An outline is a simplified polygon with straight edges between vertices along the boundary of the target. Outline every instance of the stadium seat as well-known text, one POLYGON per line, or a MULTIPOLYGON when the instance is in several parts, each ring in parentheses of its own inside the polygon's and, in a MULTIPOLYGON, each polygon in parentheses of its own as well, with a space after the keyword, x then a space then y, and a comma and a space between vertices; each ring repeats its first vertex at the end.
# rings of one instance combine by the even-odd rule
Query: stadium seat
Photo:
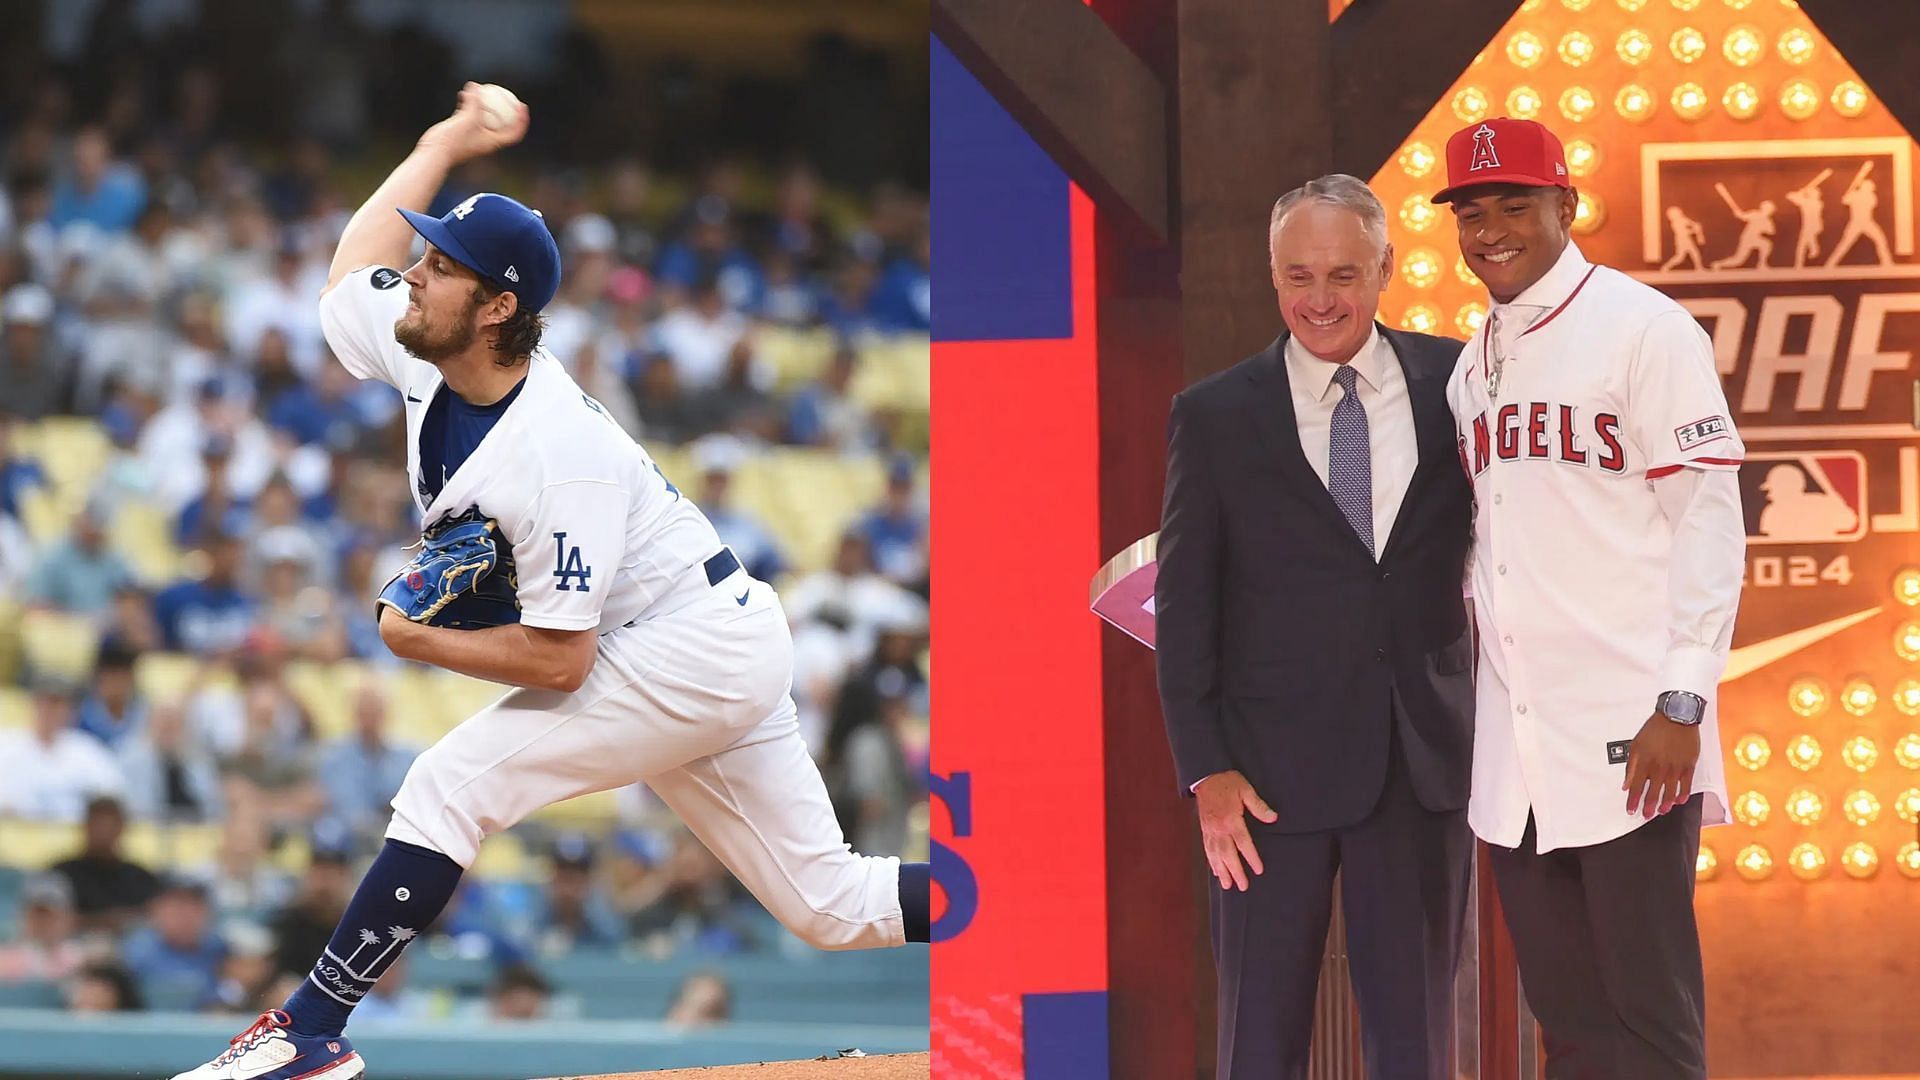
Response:
POLYGON ((0 863, 29 870, 41 870, 73 854, 78 851, 81 835, 77 824, 43 822, 11 818, 0 818, 0 863))
POLYGON ((38 676, 51 676, 78 686, 84 686, 92 674, 98 649, 99 632, 96 624, 88 618, 48 609, 36 609, 25 612, 21 619, 22 655, 28 671, 38 676))
POLYGON ((758 355, 770 364, 776 373, 776 389, 787 394, 820 377, 831 363, 835 347, 835 339, 832 331, 822 328, 804 330, 770 327, 761 331, 756 341, 758 355))
POLYGON ((172 520, 162 507, 140 502, 129 502, 120 506, 108 526, 108 541, 113 550, 126 560, 137 581, 150 587, 173 581, 180 573, 180 553, 174 543, 172 520))
POLYGON ((69 505, 56 488, 47 487, 30 487, 19 493, 19 518, 29 537, 37 546, 44 547, 59 543, 67 534, 74 508, 69 505))
POLYGON ((353 728, 354 699, 368 675, 363 665, 350 661, 329 664, 295 661, 286 666, 285 672, 288 689, 308 712, 314 722, 316 739, 330 741, 347 736, 353 728))
MULTIPOLYGON (((201 661, 192 655, 179 653, 149 652, 140 656, 136 662, 135 675, 137 691, 149 701, 157 702, 179 700, 192 690, 201 668, 201 661)), ((231 676, 222 674, 213 681, 231 681, 231 676)))
POLYGON ((210 824, 164 824, 147 821, 134 821, 128 823, 124 838, 124 852, 129 859, 155 870, 197 867, 212 863, 220 846, 221 831, 219 826, 210 824))
POLYGON ((855 401, 871 409, 919 413, 930 409, 930 345, 926 338, 896 335, 871 338, 861 343, 860 360, 849 392, 855 401))
POLYGON ((27 691, 13 687, 0 687, 0 729, 15 728, 25 728, 31 725, 31 699, 27 691))
POLYGON ((63 494, 76 493, 82 503, 105 468, 111 454, 111 444, 99 423, 90 417, 52 417, 38 423, 36 453, 51 485, 63 494))

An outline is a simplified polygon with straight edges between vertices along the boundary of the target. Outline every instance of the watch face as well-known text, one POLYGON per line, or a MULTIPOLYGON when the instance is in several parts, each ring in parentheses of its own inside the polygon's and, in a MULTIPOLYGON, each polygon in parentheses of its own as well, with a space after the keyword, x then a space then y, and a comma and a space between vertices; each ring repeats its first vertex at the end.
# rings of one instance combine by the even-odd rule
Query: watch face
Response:
POLYGON ((1689 694, 1674 693, 1665 696, 1661 706, 1661 711, 1670 718, 1680 723, 1693 724, 1700 722, 1703 711, 1703 702, 1689 694))

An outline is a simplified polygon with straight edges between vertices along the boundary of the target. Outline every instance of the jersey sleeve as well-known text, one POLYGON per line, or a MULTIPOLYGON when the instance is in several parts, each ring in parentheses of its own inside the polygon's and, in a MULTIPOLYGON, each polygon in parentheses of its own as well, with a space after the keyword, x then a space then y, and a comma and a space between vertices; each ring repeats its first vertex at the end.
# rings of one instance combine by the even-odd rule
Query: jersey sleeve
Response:
POLYGON ((378 379, 403 390, 411 357, 394 338, 393 326, 406 310, 409 292, 399 272, 382 266, 369 266, 352 271, 321 297, 319 307, 321 328, 330 348, 345 368, 359 379, 378 379))
POLYGON ((600 480, 575 480, 548 485, 536 499, 529 515, 530 530, 513 545, 522 623, 540 628, 578 631, 596 628, 624 552, 629 495, 616 484, 600 480))
POLYGON ((1737 471, 1744 457, 1744 446, 1735 427, 1715 366, 1710 339, 1690 314, 1678 310, 1657 315, 1649 324, 1629 369, 1627 431, 1645 456, 1647 479, 1654 480, 1686 468, 1737 471))

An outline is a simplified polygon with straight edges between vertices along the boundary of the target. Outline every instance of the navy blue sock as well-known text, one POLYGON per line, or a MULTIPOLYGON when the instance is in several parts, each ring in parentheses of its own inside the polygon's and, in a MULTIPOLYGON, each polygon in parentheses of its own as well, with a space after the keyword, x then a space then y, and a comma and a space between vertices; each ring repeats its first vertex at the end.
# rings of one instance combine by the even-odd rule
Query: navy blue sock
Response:
POLYGON ((451 898, 464 870, 445 854, 389 838, 365 874, 321 958, 282 1008, 292 1017, 291 1029, 301 1035, 333 1035, 342 1032, 352 1010, 397 958, 407 943, 434 923, 451 898))
POLYGON ((930 942, 930 864, 901 862, 899 876, 899 892, 906 938, 910 942, 930 942))

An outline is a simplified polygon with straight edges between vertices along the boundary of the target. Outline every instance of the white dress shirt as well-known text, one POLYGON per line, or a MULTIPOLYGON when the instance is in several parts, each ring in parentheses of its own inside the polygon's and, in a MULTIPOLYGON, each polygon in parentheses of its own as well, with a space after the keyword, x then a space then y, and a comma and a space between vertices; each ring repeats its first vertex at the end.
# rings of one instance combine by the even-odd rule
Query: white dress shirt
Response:
MULTIPOLYGON (((1389 534, 1418 463, 1418 442, 1405 376, 1395 352, 1376 326, 1349 364, 1356 372, 1356 393, 1366 412, 1371 456, 1371 489, 1376 557, 1387 549, 1389 534)), ((1301 449, 1323 485, 1328 481, 1332 413, 1344 394, 1333 378, 1340 365, 1314 356, 1296 338, 1290 337, 1284 351, 1301 449)))

